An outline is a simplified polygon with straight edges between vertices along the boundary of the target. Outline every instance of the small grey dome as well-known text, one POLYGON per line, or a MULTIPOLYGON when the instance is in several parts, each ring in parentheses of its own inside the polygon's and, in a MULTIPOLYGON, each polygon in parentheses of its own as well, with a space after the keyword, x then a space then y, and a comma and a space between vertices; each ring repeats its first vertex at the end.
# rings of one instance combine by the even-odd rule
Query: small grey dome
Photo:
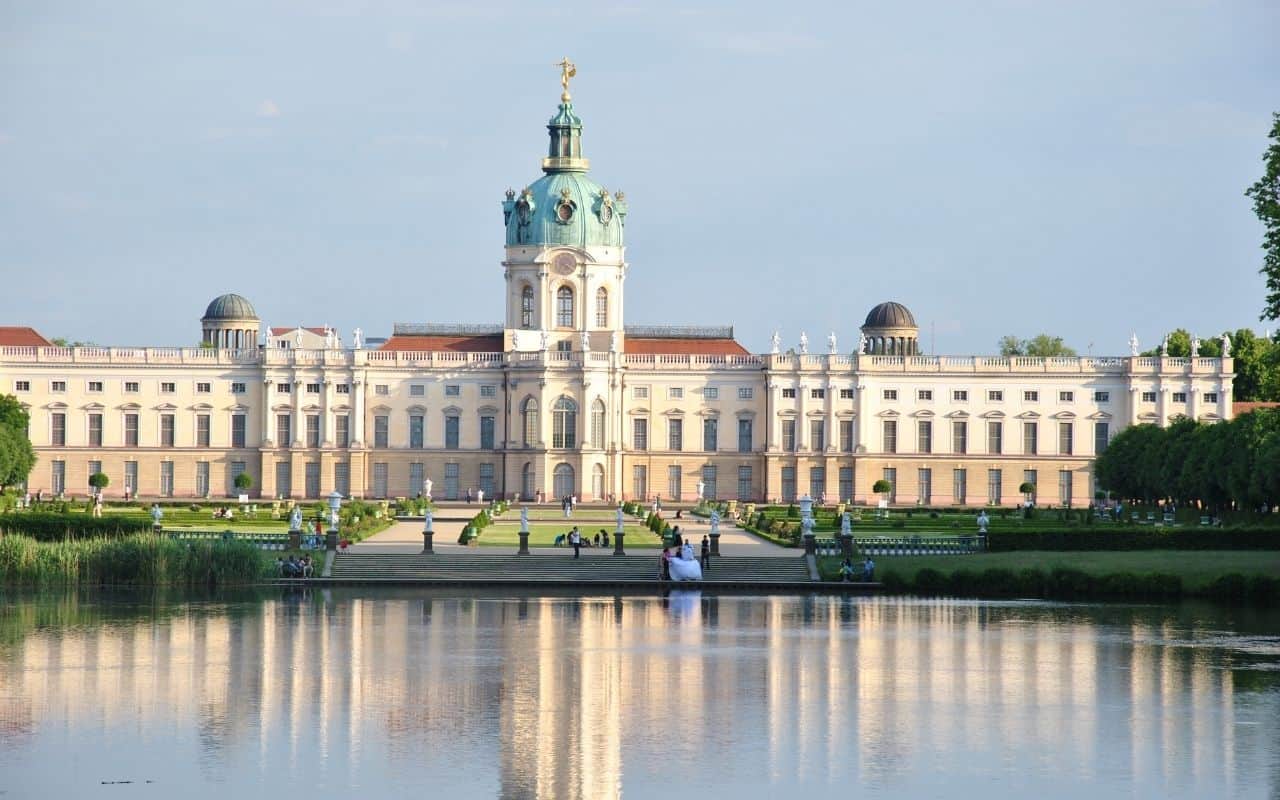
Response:
POLYGON ((870 328, 916 328, 917 324, 911 312, 904 306, 896 302, 889 301, 878 304, 867 315, 863 327, 870 328))
POLYGON ((250 301, 238 294, 230 293, 217 297, 208 305, 203 320, 236 320, 259 319, 250 301))

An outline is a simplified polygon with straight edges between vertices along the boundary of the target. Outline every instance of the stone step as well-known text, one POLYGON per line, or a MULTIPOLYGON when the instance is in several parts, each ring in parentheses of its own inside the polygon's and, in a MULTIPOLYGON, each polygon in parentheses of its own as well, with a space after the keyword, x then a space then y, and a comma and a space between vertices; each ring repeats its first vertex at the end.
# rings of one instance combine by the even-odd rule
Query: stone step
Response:
MULTIPOLYGON (((505 554, 468 553, 443 555, 349 553, 335 559, 331 577, 338 580, 359 580, 500 581, 505 580, 598 582, 621 581, 650 581, 656 579, 656 556, 594 557, 575 559, 557 554, 520 556, 505 554)), ((809 581, 808 570, 802 558, 784 558, 725 556, 713 560, 712 568, 704 575, 704 582, 783 583, 804 583, 809 581)))

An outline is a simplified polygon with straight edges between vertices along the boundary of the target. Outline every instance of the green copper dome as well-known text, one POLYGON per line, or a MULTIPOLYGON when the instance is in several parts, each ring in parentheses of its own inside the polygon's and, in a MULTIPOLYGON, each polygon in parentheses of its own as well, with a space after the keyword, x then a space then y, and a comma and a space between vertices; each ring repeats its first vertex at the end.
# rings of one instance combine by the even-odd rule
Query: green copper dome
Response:
POLYGON ((245 297, 232 293, 219 296, 211 301, 206 310, 203 320, 236 320, 259 319, 251 303, 245 297))
POLYGON ((508 189, 503 206, 507 245, 562 245, 583 248, 595 246, 623 246, 623 222, 628 209, 622 192, 612 195, 587 176, 589 162, 581 154, 581 120, 573 111, 572 103, 565 99, 547 126, 550 136, 549 155, 542 160, 545 175, 518 193, 508 189))

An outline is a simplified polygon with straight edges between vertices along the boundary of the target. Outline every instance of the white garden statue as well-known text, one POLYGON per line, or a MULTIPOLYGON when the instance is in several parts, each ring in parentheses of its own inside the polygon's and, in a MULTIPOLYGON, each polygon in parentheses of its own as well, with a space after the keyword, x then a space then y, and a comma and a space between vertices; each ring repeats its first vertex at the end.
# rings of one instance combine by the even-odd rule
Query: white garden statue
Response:
POLYGON ((800 335, 799 344, 799 353, 803 355, 808 353, 808 338, 806 332, 802 331, 800 335))
POLYGON ((852 536, 850 513, 846 511, 842 514, 841 521, 841 536, 852 536))
POLYGON ((979 533, 984 534, 988 533, 989 518, 985 511, 986 510, 981 510, 977 518, 977 522, 979 533))
POLYGON ((301 348, 303 343, 304 329, 300 324, 295 330, 295 348, 301 348))
POLYGON ((1228 334, 1224 333, 1221 338, 1221 354, 1222 358, 1231 358, 1231 340, 1228 334))
POLYGON ((780 351, 780 333, 775 329, 771 338, 771 355, 778 355, 780 351))
POLYGON ((1192 358, 1198 358, 1200 355, 1200 351, 1201 341, 1198 336, 1193 336, 1191 342, 1191 352, 1190 354, 1192 358))
POLYGON ((363 333, 361 328, 357 327, 352 331, 353 343, 353 349, 357 350, 362 349, 362 335, 363 333))
POLYGON ((1139 355, 1139 341, 1134 331, 1129 339, 1128 345, 1129 344, 1131 356, 1135 357, 1139 355))
POLYGON ((423 493, 426 500, 430 501, 432 497, 432 491, 433 481, 429 478, 425 478, 423 485, 423 493))
POLYGON ((829 333, 827 342, 828 346, 828 352, 830 355, 834 355, 838 353, 836 333, 833 331, 829 333))
POLYGON ((290 531, 297 531, 301 530, 302 522, 302 510, 300 505, 295 504, 290 515, 290 531))
POLYGON ((868 339, 865 334, 861 333, 860 332, 859 337, 858 354, 865 354, 867 351, 868 339))

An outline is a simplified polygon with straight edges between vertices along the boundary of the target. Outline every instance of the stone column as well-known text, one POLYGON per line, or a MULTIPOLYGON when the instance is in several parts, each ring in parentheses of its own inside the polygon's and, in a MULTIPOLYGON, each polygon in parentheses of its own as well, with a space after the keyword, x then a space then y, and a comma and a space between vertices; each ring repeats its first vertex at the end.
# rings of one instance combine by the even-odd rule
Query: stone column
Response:
POLYGON ((262 417, 261 438, 264 443, 269 441, 278 446, 288 446, 289 443, 276 442, 276 434, 272 410, 271 395, 271 378, 263 376, 262 385, 262 417))

